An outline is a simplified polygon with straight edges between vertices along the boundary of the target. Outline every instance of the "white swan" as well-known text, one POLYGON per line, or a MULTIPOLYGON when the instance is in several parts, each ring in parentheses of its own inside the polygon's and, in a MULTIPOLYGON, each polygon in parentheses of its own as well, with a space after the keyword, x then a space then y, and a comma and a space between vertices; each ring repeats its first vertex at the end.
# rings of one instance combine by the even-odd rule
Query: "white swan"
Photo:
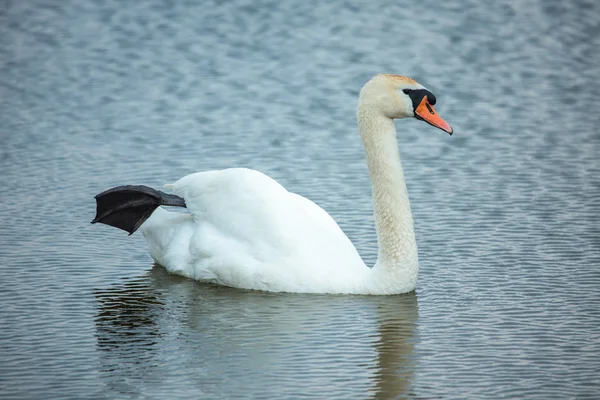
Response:
POLYGON ((397 144, 394 119, 415 117, 452 134, 452 129, 433 109, 436 100, 433 94, 410 78, 394 75, 377 75, 361 89, 357 113, 360 135, 363 141, 371 179, 376 229, 379 247, 378 259, 373 269, 366 266, 353 245, 330 215, 310 200, 288 191, 273 179, 255 170, 237 168, 196 173, 184 177, 168 187, 176 195, 168 195, 145 186, 124 186, 112 189, 97 195, 97 215, 95 221, 115 226, 132 233, 139 227, 146 238, 151 258, 171 272, 195 279, 238 288, 278 292, 330 293, 386 295, 409 292, 415 288, 418 271, 418 258, 411 211, 397 144), (185 206, 190 214, 166 211, 158 205, 185 206))

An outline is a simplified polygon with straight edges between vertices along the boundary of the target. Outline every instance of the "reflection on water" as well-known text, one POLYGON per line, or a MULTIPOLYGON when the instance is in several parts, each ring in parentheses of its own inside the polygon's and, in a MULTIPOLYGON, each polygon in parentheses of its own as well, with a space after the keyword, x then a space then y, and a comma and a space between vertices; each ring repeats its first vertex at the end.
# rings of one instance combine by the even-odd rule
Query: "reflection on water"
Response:
POLYGON ((245 394, 255 384, 255 378, 260 375, 263 397, 284 397, 299 393, 319 395, 326 389, 329 398, 385 398, 405 397, 411 393, 415 364, 413 352, 417 340, 416 327, 418 305, 416 293, 387 297, 291 295, 244 291, 198 283, 170 274, 163 267, 155 266, 148 274, 95 292, 97 301, 96 334, 99 348, 102 352, 103 379, 113 395, 154 393, 155 378, 176 379, 186 383, 184 387, 172 389, 184 393, 217 397, 226 391, 233 396, 245 394), (176 349, 178 359, 175 364, 168 362, 170 349, 176 349), (223 373, 236 377, 236 388, 223 373), (343 313, 349 308, 355 310, 353 314, 343 313))
POLYGON ((114 361, 105 363, 103 370, 112 373, 116 370, 121 371, 126 364, 132 364, 151 363, 152 348, 157 344, 157 337, 161 334, 158 328, 156 315, 160 314, 163 309, 163 304, 158 297, 159 293, 153 292, 146 276, 138 279, 133 279, 107 289, 94 291, 98 304, 98 313, 96 319, 98 346, 100 350, 112 353, 110 357, 106 357, 106 361, 114 361))
POLYGON ((415 369, 415 358, 413 354, 416 339, 415 324, 418 314, 417 296, 413 292, 392 301, 381 301, 377 308, 378 332, 379 337, 376 344, 378 373, 375 377, 377 383, 375 399, 386 399, 404 397, 411 393, 412 376, 415 369))

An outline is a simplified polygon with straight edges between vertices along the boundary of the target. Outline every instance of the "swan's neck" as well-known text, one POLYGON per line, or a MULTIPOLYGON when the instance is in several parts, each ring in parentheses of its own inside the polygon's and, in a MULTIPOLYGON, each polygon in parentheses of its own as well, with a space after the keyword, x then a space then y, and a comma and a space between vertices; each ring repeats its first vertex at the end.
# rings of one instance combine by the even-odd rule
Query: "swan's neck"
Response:
POLYGON ((412 290, 416 282, 418 267, 418 261, 417 250, 410 205, 399 154, 395 128, 393 120, 373 110, 359 107, 358 114, 359 131, 364 144, 369 171, 371 179, 375 221, 379 248, 378 259, 373 272, 392 286, 402 286, 401 291, 412 290))

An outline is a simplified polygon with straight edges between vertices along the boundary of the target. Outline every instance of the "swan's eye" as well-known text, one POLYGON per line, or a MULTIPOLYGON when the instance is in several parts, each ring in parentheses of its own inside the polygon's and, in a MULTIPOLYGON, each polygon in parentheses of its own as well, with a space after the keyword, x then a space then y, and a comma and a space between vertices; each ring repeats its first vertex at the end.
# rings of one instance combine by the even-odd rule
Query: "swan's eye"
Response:
POLYGON ((411 93, 413 91, 410 89, 403 89, 403 93, 407 94, 407 95, 411 93))

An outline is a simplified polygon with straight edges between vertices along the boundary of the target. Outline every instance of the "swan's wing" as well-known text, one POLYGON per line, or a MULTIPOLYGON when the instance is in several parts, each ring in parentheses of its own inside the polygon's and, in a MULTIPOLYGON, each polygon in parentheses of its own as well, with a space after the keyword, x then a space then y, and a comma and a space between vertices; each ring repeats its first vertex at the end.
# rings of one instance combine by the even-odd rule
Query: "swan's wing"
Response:
POLYGON ((197 222, 210 225, 228 238, 258 244, 262 241, 266 241, 274 245, 281 245, 279 238, 286 233, 285 225, 293 225, 294 213, 289 202, 289 192, 273 179, 257 171, 243 168, 208 171, 189 175, 181 179, 170 186, 174 193, 184 198, 188 209, 197 222))
POLYGON ((174 193, 184 198, 193 219, 193 233, 189 240, 189 257, 195 264, 194 278, 208 279, 199 275, 199 271, 207 269, 212 273, 246 275, 240 279, 251 279, 247 275, 256 275, 258 280, 266 268, 272 268, 271 274, 285 271, 286 274, 294 273, 304 276, 332 273, 340 267, 346 274, 353 265, 364 267, 354 246, 332 218, 320 207, 308 199, 288 191, 273 179, 257 171, 246 169, 229 169, 217 171, 209 171, 189 175, 169 186, 174 193))

